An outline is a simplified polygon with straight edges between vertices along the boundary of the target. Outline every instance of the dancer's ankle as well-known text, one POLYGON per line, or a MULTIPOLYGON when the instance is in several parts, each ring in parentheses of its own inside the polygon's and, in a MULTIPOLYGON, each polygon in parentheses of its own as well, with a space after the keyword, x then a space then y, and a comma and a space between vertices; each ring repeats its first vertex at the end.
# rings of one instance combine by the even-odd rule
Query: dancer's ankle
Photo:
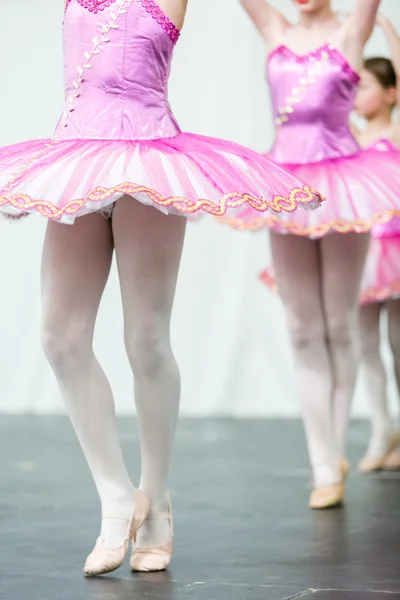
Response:
POLYGON ((313 482, 315 487, 323 486, 332 484, 337 483, 342 480, 342 475, 340 471, 340 467, 339 462, 336 464, 323 464, 313 465, 313 482))
POLYGON ((134 495, 134 486, 132 485, 124 488, 120 487, 110 486, 105 493, 100 496, 101 502, 102 518, 123 518, 128 513, 128 519, 132 510, 134 495))

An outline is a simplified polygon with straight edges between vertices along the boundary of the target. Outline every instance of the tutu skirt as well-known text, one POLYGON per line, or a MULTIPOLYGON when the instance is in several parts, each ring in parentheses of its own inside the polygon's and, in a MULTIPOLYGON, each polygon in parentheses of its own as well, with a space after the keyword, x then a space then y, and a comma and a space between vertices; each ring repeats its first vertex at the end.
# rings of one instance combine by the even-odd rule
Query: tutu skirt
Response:
POLYGON ((91 212, 104 210, 126 193, 144 204, 156 207, 164 213, 189 216, 204 213, 219 217, 233 217, 245 204, 260 216, 263 211, 271 211, 278 222, 284 212, 293 213, 298 207, 317 208, 322 198, 315 190, 305 185, 293 174, 289 173, 266 157, 231 142, 181 132, 173 137, 140 141, 80 139, 51 139, 26 142, 0 149, 0 211, 11 219, 38 212, 49 219, 72 224, 76 218, 91 212))
POLYGON ((400 231, 398 235, 391 237, 372 237, 370 246, 363 278, 360 299, 360 303, 364 305, 377 302, 384 302, 390 299, 395 299, 400 297, 400 231))
POLYGON ((386 223, 396 216, 400 216, 400 152, 384 152, 372 149, 363 151, 351 156, 336 158, 314 163, 295 165, 282 165, 295 176, 305 181, 324 195, 327 200, 318 211, 312 212, 301 211, 295 214, 286 214, 279 218, 271 213, 262 215, 254 211, 251 206, 243 207, 233 219, 225 218, 224 222, 236 229, 256 231, 267 228, 283 233, 287 233, 315 238, 319 238, 331 233, 368 232, 375 223, 386 223))
MULTIPOLYGON (((360 295, 360 304, 365 305, 373 303, 380 303, 392 299, 400 298, 400 235, 395 237, 372 238, 370 245, 363 277, 360 295)), ((278 292, 272 265, 271 265, 260 273, 260 280, 274 293, 278 292)))

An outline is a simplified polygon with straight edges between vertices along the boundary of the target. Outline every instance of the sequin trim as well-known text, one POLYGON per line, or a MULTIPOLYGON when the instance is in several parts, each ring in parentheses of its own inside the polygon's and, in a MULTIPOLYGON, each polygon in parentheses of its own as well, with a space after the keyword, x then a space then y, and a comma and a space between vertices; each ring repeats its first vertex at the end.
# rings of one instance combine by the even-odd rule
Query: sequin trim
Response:
POLYGON ((180 36, 180 31, 158 5, 154 0, 136 0, 137 4, 143 7, 151 16, 162 28, 168 35, 175 44, 180 36))
POLYGON ((360 297, 360 304, 363 305, 375 303, 381 303, 391 299, 395 299, 400 297, 400 282, 394 282, 388 286, 380 287, 370 288, 363 292, 360 297))
MULTIPOLYGON (((84 8, 95 14, 99 12, 103 11, 118 0, 77 0, 78 3, 84 8)), ((66 4, 65 8, 67 8, 71 0, 66 0, 66 4)))
MULTIPOLYGON (((164 30, 174 43, 176 43, 180 36, 180 31, 178 28, 164 12, 154 0, 135 0, 136 5, 142 7, 161 27, 164 30)), ((95 14, 105 10, 105 8, 109 7, 119 0, 76 0, 80 5, 95 14)), ((65 9, 66 10, 71 0, 66 0, 65 9)))
POLYGON ((285 105, 278 108, 278 115, 275 119, 275 126, 280 127, 288 122, 295 111, 295 105, 301 103, 311 85, 315 84, 318 79, 318 75, 311 73, 311 68, 317 60, 322 63, 327 63, 331 58, 340 65, 344 72, 348 72, 355 84, 359 82, 359 76, 354 70, 342 54, 332 45, 325 44, 319 48, 305 55, 300 55, 294 52, 284 45, 280 45, 271 52, 268 58, 268 62, 275 56, 279 56, 286 60, 292 60, 296 62, 307 63, 310 67, 309 71, 306 76, 301 77, 296 85, 292 89, 290 93, 285 100, 285 105))
POLYGON ((272 216, 263 218, 257 217, 249 221, 233 217, 224 217, 218 220, 224 223, 236 230, 256 232, 265 229, 270 229, 284 233, 313 238, 320 238, 332 232, 341 233, 347 233, 351 232, 364 233, 369 232, 374 224, 385 224, 395 217, 400 217, 400 210, 395 209, 392 209, 376 213, 370 220, 356 219, 351 221, 347 221, 343 219, 332 219, 324 223, 321 223, 310 226, 304 226, 297 222, 293 221, 284 222, 277 217, 272 216))
POLYGON ((283 44, 275 48, 268 56, 268 63, 276 55, 281 56, 287 59, 300 63, 312 63, 323 58, 325 61, 325 55, 335 61, 341 67, 344 72, 348 73, 353 83, 358 84, 360 80, 360 76, 340 51, 332 44, 327 43, 304 55, 295 52, 283 44))
MULTIPOLYGON (((297 85, 293 86, 289 96, 285 99, 286 105, 278 108, 278 112, 280 116, 275 119, 275 125, 279 127, 287 123, 295 111, 295 105, 301 103, 304 98, 306 93, 310 87, 312 85, 316 83, 316 79, 312 74, 308 73, 307 77, 301 77, 299 80, 297 85)), ((321 53, 321 62, 327 62, 329 58, 328 54, 325 51, 321 53)))
POLYGON ((8 204, 22 212, 35 210, 47 218, 53 220, 60 219, 64 214, 73 215, 78 213, 86 203, 104 202, 117 194, 134 196, 138 194, 146 194, 155 205, 176 211, 183 214, 192 214, 200 211, 204 211, 213 216, 218 217, 225 215, 228 209, 236 209, 246 204, 258 211, 263 212, 267 210, 272 210, 276 212, 293 212, 297 209, 299 204, 314 204, 322 199, 313 189, 307 186, 293 189, 287 198, 276 194, 271 201, 261 198, 256 198, 249 194, 242 194, 234 192, 223 195, 218 206, 209 200, 203 199, 192 201, 183 197, 164 197, 156 191, 146 187, 132 183, 124 183, 111 188, 98 187, 94 189, 83 199, 73 199, 60 208, 49 202, 38 200, 33 200, 30 196, 23 194, 16 194, 12 196, 0 196, 0 208, 8 204))
POLYGON ((95 14, 104 10, 109 7, 117 1, 115 0, 77 0, 80 5, 91 12, 95 14))

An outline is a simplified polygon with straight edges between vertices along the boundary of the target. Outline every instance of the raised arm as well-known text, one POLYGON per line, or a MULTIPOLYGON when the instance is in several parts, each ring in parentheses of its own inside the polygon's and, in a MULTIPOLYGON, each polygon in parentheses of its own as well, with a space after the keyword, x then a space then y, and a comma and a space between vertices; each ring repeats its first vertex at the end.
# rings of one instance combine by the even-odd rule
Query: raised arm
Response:
POLYGON ((349 39, 360 48, 363 49, 366 43, 371 35, 375 25, 378 11, 381 1, 382 0, 356 0, 355 7, 347 21, 346 26, 346 34, 349 39))
POLYGON ((288 25, 288 23, 284 16, 266 0, 240 0, 242 5, 252 20, 258 30, 269 47, 273 47, 279 44, 284 33, 288 25))

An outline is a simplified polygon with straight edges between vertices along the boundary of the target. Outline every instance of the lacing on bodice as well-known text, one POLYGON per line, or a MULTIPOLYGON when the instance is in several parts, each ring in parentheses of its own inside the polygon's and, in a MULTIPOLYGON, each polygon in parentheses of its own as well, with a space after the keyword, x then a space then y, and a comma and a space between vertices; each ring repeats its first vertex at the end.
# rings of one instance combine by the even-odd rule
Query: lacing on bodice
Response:
POLYGON ((312 163, 352 155, 359 152, 360 148, 349 128, 349 116, 353 107, 359 76, 341 53, 332 45, 327 44, 305 55, 299 55, 285 46, 280 46, 271 53, 268 60, 268 79, 271 87, 272 99, 276 128, 276 139, 272 151, 272 158, 279 163, 292 164, 312 163))

